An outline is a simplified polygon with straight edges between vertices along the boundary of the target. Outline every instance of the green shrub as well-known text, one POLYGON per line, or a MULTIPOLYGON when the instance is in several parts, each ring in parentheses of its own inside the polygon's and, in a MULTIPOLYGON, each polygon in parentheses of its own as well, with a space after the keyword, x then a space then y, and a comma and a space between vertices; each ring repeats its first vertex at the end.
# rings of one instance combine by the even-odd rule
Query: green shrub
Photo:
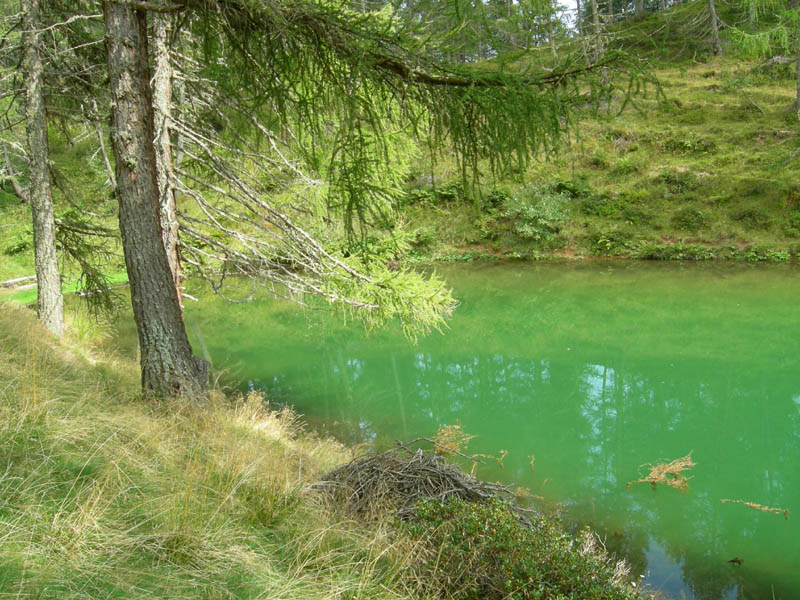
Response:
POLYGON ((554 599, 595 600, 630 599, 638 597, 632 586, 624 582, 625 570, 594 546, 594 535, 586 530, 578 541, 543 519, 537 519, 531 527, 526 527, 504 502, 497 500, 485 504, 453 499, 444 502, 430 499, 420 503, 411 521, 401 525, 421 547, 411 569, 422 587, 425 597, 438 595, 461 600, 513 600, 554 599))
POLYGON ((596 233, 589 236, 588 241, 588 245, 591 252, 596 255, 607 256, 612 256, 626 254, 636 246, 634 235, 628 231, 617 229, 613 229, 596 233))
POLYGON ((703 211, 693 208, 686 207, 675 213, 672 218, 672 223, 676 228, 687 231, 695 231, 707 225, 707 216, 703 211))
POLYGON ((583 214, 588 216, 611 217, 615 215, 620 211, 620 207, 608 193, 596 193, 583 198, 580 203, 580 209, 583 214))
POLYGON ((565 193, 571 198, 581 198, 590 196, 592 192, 592 188, 585 176, 581 176, 571 179, 558 181, 553 185, 553 190, 558 193, 565 193))
POLYGON ((18 237, 18 239, 4 249, 3 253, 8 256, 12 256, 20 254, 29 250, 32 248, 32 240, 26 237, 18 237))
POLYGON ((537 242, 544 245, 551 245, 558 235, 562 225, 569 219, 566 211, 569 199, 567 194, 554 191, 551 187, 526 187, 517 195, 506 201, 502 216, 512 220, 512 231, 522 239, 537 242))
POLYGON ((501 188, 495 188, 486 195, 484 202, 484 206, 488 209, 492 210, 500 207, 509 201, 513 196, 508 190, 501 188))
POLYGON ((765 212, 757 208, 745 208, 731 213, 731 217, 733 220, 741 222, 747 229, 768 229, 771 225, 771 219, 765 212))
POLYGON ((692 172, 687 170, 685 171, 673 170, 675 171, 666 171, 659 176, 658 180, 665 185, 670 194, 683 194, 696 189, 699 185, 699 181, 696 175, 692 172))

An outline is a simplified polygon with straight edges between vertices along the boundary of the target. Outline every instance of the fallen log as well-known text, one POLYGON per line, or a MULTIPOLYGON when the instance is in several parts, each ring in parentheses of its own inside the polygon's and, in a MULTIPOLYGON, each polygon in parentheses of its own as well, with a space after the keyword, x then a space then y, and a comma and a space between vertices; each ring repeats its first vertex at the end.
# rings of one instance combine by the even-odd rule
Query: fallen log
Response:
POLYGON ((36 275, 31 275, 27 276, 21 277, 0 282, 0 287, 14 287, 20 284, 28 281, 32 281, 36 279, 36 275))

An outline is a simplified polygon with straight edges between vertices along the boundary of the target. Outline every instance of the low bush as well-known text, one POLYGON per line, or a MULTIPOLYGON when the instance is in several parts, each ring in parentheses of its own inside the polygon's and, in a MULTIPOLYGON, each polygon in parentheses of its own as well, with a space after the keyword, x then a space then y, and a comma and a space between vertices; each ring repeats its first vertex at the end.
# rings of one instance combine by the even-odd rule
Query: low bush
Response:
POLYGON ((731 213, 731 218, 736 221, 740 222, 744 226, 749 229, 760 229, 765 230, 770 228, 771 224, 771 219, 765 212, 757 208, 745 208, 731 213))
POLYGON ((549 187, 526 187, 517 195, 508 200, 504 206, 503 217, 511 219, 513 232, 522 239, 536 242, 544 246, 552 247, 562 226, 568 219, 567 208, 570 197, 565 193, 556 191, 549 187))
POLYGON ((411 520, 400 525, 416 541, 419 549, 410 569, 426 596, 437 596, 465 600, 529 600, 550 598, 564 600, 606 600, 641 598, 627 579, 627 568, 600 550, 594 534, 585 530, 580 538, 574 538, 544 519, 536 519, 530 527, 510 510, 510 505, 499 500, 482 503, 469 502, 459 499, 444 501, 431 499, 420 502, 411 520))
POLYGON ((673 225, 677 228, 686 231, 695 231, 707 225, 707 216, 703 211, 693 208, 687 207, 680 210, 673 215, 672 220, 673 225))

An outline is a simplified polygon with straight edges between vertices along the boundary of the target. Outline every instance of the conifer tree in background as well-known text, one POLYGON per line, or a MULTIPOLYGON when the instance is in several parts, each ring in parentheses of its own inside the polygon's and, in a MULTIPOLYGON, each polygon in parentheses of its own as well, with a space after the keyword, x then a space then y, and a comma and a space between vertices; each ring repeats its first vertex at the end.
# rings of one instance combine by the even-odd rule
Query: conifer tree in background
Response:
POLYGON ((747 14, 750 27, 731 26, 730 36, 739 51, 749 59, 770 57, 777 52, 786 52, 794 55, 796 86, 795 101, 793 107, 800 121, 800 6, 792 0, 742 0, 740 6, 747 14), (754 31, 755 25, 760 22, 763 26, 760 30, 754 31))
POLYGON ((40 50, 40 11, 39 0, 22 0, 21 5, 23 16, 23 70, 25 81, 25 108, 27 151, 29 162, 29 183, 27 195, 31 208, 33 220, 34 254, 37 285, 37 309, 39 318, 47 329, 56 335, 62 335, 64 328, 63 300, 56 248, 55 222, 50 177, 49 152, 42 72, 43 68, 40 50))

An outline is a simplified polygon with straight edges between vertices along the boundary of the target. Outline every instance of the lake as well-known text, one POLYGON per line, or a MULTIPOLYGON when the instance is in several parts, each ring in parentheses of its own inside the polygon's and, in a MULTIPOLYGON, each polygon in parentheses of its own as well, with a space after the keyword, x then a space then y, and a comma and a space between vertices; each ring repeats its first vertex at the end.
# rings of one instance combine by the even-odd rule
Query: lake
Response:
POLYGON ((580 261, 533 264, 480 264, 437 267, 461 303, 443 334, 433 333, 412 346, 395 328, 371 333, 326 311, 310 311, 270 298, 238 306, 204 294, 200 303, 188 303, 186 319, 196 352, 210 357, 216 369, 227 369, 225 379, 265 391, 270 402, 291 404, 313 424, 349 443, 372 442, 382 446, 435 433, 440 426, 457 424, 474 437, 467 451, 503 457, 502 467, 491 458, 477 471, 481 477, 525 488, 532 494, 563 505, 566 523, 596 527, 608 548, 626 557, 645 584, 671 598, 800 598, 800 270, 792 265, 688 264, 580 261), (690 455, 697 465, 688 471, 688 491, 626 483, 647 475, 647 465, 690 455))

